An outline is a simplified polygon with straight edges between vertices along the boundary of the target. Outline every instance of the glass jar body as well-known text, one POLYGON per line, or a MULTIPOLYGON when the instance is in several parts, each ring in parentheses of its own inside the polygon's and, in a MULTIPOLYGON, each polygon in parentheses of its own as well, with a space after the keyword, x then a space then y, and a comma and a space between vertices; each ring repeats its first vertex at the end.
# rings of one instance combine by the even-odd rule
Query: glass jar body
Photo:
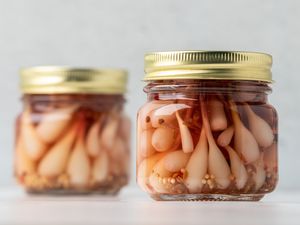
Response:
POLYGON ((40 95, 36 94, 32 95, 26 94, 23 98, 24 106, 23 111, 17 119, 16 124, 15 161, 14 167, 17 180, 29 193, 80 194, 96 193, 107 194, 116 194, 128 182, 130 153, 130 122, 123 112, 124 99, 122 95, 71 94, 40 95))
POLYGON ((271 90, 267 83, 256 81, 203 80, 167 80, 150 82, 144 89, 148 96, 148 102, 139 109, 137 120, 137 183, 156 200, 260 200, 265 194, 274 190, 278 179, 277 150, 277 114, 275 109, 268 103, 267 96, 271 90))

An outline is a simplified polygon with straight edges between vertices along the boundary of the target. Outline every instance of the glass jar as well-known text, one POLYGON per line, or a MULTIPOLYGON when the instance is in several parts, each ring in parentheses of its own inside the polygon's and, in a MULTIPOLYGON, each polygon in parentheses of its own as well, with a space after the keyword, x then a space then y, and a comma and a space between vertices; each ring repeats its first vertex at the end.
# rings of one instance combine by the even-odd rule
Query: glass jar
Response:
POLYGON ((15 175, 19 183, 30 193, 77 194, 89 193, 116 194, 128 182, 130 153, 130 122, 128 118, 123 112, 123 108, 125 101, 124 95, 126 87, 127 75, 124 70, 106 70, 60 67, 45 67, 28 68, 21 70, 21 87, 23 94, 23 111, 16 121, 15 173, 15 175))
POLYGON ((226 200, 259 201, 265 194, 274 190, 278 179, 277 148, 278 135, 277 124, 278 120, 276 111, 268 102, 268 95, 271 91, 270 85, 272 81, 271 72, 272 57, 267 54, 248 52, 179 51, 181 52, 162 52, 145 54, 145 80, 147 84, 144 89, 148 96, 148 102, 139 109, 137 120, 137 183, 156 200, 226 200))

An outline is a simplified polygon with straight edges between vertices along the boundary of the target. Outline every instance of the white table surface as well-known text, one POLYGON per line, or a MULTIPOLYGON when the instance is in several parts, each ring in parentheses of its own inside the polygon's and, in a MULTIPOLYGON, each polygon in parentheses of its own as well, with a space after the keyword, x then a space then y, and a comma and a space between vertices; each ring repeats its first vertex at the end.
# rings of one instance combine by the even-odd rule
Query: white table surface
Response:
POLYGON ((36 225, 50 224, 52 225, 61 224, 65 225, 72 224, 88 225, 91 224, 137 224, 141 225, 162 224, 162 225, 175 224, 185 225, 192 224, 202 224, 207 225, 211 224, 250 225, 260 224, 269 225, 285 224, 284 225, 300 224, 300 191, 277 191, 267 196, 259 202, 158 202, 151 199, 145 194, 135 187, 125 188, 118 197, 78 196, 70 196, 64 197, 54 196, 33 196, 25 194, 20 188, 14 187, 0 188, 0 224, 10 225, 17 224, 25 224, 36 225))

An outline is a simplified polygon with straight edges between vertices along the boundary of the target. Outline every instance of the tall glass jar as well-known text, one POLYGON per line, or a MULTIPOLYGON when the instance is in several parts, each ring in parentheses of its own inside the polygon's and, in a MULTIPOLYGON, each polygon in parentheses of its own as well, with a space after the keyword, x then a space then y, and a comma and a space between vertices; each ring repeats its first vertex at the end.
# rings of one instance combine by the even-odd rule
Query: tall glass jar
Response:
POLYGON ((17 119, 16 126, 15 171, 15 175, 19 183, 30 193, 78 194, 87 193, 116 194, 128 182, 130 153, 130 122, 128 118, 123 112, 123 108, 125 101, 124 95, 126 87, 127 75, 125 70, 109 70, 44 66, 28 68, 21 70, 21 87, 23 94, 23 111, 17 119))
POLYGON ((277 125, 278 120, 276 111, 268 101, 268 95, 271 91, 270 85, 272 81, 271 72, 272 57, 267 54, 248 52, 181 51, 179 52, 160 52, 145 54, 145 80, 147 84, 144 89, 147 94, 147 103, 140 108, 137 119, 137 183, 156 200, 231 200, 254 201, 260 200, 265 194, 274 191, 278 178, 277 149, 278 134, 277 125))

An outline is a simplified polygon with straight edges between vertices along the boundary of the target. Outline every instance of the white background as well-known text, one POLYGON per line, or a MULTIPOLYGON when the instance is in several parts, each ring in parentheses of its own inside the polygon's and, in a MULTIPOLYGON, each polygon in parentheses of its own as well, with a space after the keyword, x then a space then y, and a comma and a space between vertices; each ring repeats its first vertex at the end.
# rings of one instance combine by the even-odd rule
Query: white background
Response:
MULTIPOLYGON (((12 175, 12 163, 14 128, 14 120, 21 108, 20 95, 18 88, 18 69, 23 66, 44 65, 60 65, 106 67, 120 67, 129 69, 130 76, 127 111, 135 124, 136 109, 145 102, 146 97, 142 90, 144 84, 140 81, 143 76, 143 53, 149 51, 198 49, 211 50, 247 50, 267 52, 273 55, 274 59, 273 71, 275 83, 273 87, 274 91, 270 98, 273 105, 277 108, 280 119, 279 129, 280 161, 280 188, 300 188, 300 179, 297 174, 300 170, 299 126, 300 106, 300 79, 298 65, 300 50, 300 1, 294 0, 211 0, 207 1, 193 0, 118 0, 103 1, 99 0, 0 0, 0 140, 0 185, 8 185, 14 182, 12 175)), ((134 165, 131 172, 134 178, 134 165)), ((134 147, 134 128, 132 142, 134 147)))

